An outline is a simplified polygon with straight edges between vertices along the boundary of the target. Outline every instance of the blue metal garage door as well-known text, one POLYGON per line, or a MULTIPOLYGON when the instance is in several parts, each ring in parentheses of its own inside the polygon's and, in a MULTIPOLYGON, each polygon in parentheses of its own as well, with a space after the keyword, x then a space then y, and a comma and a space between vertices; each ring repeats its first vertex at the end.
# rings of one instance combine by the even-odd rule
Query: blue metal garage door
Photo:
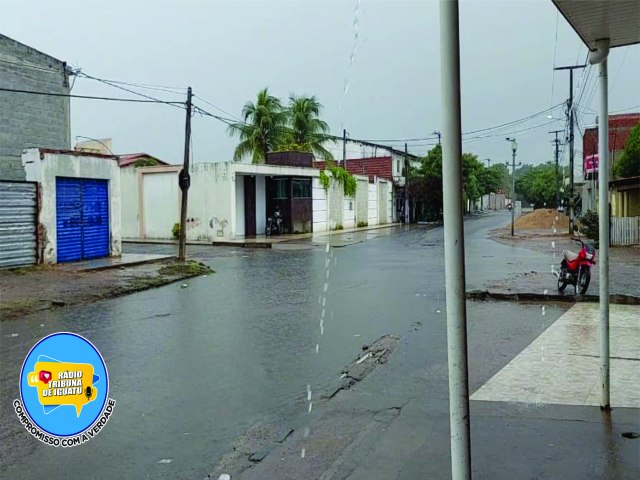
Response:
POLYGON ((109 256, 109 248, 108 185, 106 180, 101 180, 70 178, 56 178, 56 188, 57 262, 65 262, 109 256))

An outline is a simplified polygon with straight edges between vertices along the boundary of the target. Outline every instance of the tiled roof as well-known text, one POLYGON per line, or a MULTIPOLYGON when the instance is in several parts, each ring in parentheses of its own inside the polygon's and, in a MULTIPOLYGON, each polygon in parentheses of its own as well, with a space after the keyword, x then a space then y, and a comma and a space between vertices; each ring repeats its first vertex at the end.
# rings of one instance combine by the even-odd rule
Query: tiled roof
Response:
MULTIPOLYGON (((369 177, 369 182, 373 182, 376 176, 383 179, 393 181, 393 172, 392 157, 388 156, 383 157, 376 157, 353 159, 347 159, 346 163, 347 167, 347 171, 353 175, 365 175, 369 177)), ((326 168, 326 163, 322 161, 314 161, 314 167, 320 169, 326 168)), ((337 165, 342 166, 341 160, 337 165)))

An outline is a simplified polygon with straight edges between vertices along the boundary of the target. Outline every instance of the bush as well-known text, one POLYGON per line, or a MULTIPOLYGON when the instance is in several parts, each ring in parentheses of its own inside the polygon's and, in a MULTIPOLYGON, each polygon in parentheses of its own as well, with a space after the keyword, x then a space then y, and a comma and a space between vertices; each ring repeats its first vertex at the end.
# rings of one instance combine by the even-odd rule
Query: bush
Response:
POLYGON ((179 223, 175 223, 172 228, 172 232, 171 232, 174 239, 179 239, 180 235, 180 225, 179 223))
POLYGON ((588 238, 597 242, 599 238, 599 217, 597 213, 589 209, 583 216, 579 218, 580 229, 584 234, 588 238))
POLYGON ((358 229, 359 228, 366 227, 368 226, 368 223, 364 221, 359 221, 357 224, 358 229))

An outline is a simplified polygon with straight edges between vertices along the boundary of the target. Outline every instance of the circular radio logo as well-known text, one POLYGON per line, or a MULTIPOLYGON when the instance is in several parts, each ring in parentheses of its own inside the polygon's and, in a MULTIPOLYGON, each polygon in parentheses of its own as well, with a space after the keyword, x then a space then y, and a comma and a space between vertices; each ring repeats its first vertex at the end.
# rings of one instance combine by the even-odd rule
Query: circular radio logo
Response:
POLYGON ((106 365, 100 353, 94 345, 82 336, 67 332, 60 332, 48 336, 39 341, 29 352, 23 364, 20 376, 19 389, 21 398, 14 401, 14 409, 25 429, 40 441, 55 446, 69 447, 79 445, 91 439, 106 425, 115 405, 115 400, 108 398, 109 379, 106 365))

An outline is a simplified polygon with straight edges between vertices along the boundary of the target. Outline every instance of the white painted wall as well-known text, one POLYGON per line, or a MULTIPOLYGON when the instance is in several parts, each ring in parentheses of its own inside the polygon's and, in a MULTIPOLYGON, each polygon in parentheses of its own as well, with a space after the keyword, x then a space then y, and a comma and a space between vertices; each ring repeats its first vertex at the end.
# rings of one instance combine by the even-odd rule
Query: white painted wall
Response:
POLYGON ((110 256, 121 256, 121 190, 119 166, 117 160, 101 157, 96 157, 85 155, 74 155, 73 152, 65 153, 46 153, 37 148, 25 150, 22 156, 22 163, 26 176, 26 180, 38 182, 40 190, 41 204, 39 215, 39 222, 44 236, 41 240, 43 247, 43 255, 42 262, 47 263, 57 263, 56 208, 56 177, 65 177, 99 179, 108 180, 110 244, 110 256))
POLYGON ((313 225, 312 229, 314 233, 327 231, 327 193, 320 183, 319 178, 313 178, 312 183, 312 215, 313 225))
POLYGON ((143 190, 142 201, 142 206, 144 226, 144 238, 159 239, 172 239, 172 229, 174 224, 180 222, 180 192, 178 184, 178 172, 143 172, 142 177, 143 190))
POLYGON ((191 177, 191 187, 189 191, 187 239, 192 240, 212 241, 219 240, 229 240, 235 238, 235 232, 237 216, 236 195, 236 176, 232 171, 232 164, 225 162, 216 163, 200 163, 192 165, 190 173, 191 177))
POLYGON ((264 234, 266 227, 266 180, 265 176, 256 176, 256 231, 258 235, 264 234))
POLYGON ((343 204, 343 228, 352 228, 356 226, 355 218, 356 208, 356 203, 354 197, 349 197, 345 196, 343 204))
POLYGON ((235 191, 236 207, 236 211, 235 218, 236 216, 235 233, 236 237, 245 235, 245 214, 244 201, 245 203, 244 194, 244 175, 236 175, 235 180, 236 189, 235 191))
POLYGON ((378 180, 377 187, 377 195, 379 204, 378 207, 378 224, 384 224, 391 223, 393 216, 393 206, 392 187, 392 183, 384 180, 378 180))
POLYGON ((121 230, 123 238, 136 238, 140 237, 140 217, 138 191, 139 193, 137 168, 120 168, 120 174, 121 194, 122 198, 121 205, 121 230))
POLYGON ((376 183, 369 183, 368 186, 368 226, 378 225, 378 196, 377 189, 378 187, 376 183))

